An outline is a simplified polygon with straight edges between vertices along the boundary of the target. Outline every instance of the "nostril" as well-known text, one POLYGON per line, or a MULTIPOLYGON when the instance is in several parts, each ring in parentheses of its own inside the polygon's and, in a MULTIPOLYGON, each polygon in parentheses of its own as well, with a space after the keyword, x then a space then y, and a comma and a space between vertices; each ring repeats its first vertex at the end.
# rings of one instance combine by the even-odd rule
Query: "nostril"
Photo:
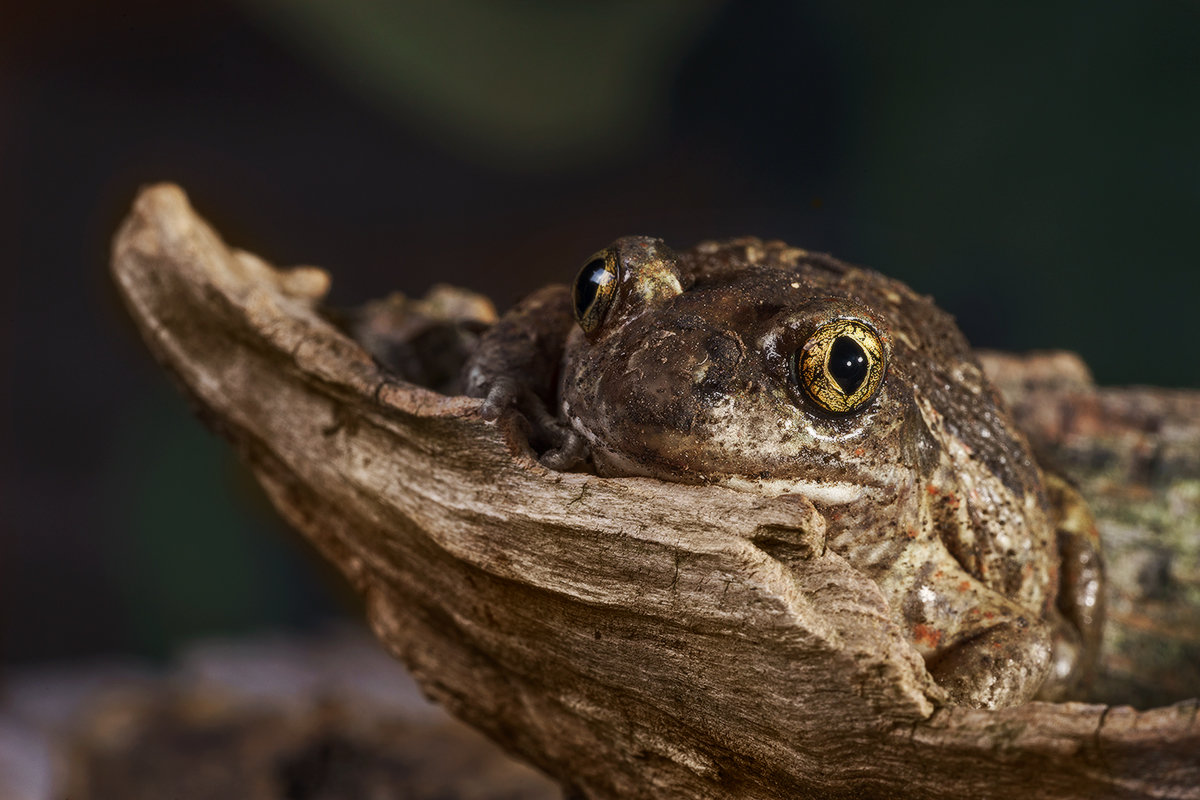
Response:
POLYGON ((744 349, 742 342, 732 334, 727 332, 719 332, 711 335, 704 341, 704 351, 706 356, 701 368, 695 371, 695 383, 706 393, 723 393, 731 390, 731 382, 735 380, 738 366, 742 360, 744 349))
POLYGON ((741 359, 743 351, 743 343, 730 332, 719 332, 709 336, 705 343, 706 350, 711 360, 735 366, 741 359))

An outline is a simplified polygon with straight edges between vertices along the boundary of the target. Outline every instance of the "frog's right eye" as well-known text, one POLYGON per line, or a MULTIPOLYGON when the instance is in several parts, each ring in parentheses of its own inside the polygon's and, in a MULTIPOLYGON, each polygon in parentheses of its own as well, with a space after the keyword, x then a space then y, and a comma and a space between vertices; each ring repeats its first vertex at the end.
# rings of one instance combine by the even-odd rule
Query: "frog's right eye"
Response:
POLYGON ((587 335, 598 329, 615 296, 619 275, 619 266, 615 248, 609 248, 592 256, 581 269, 574 282, 572 290, 573 307, 576 320, 587 335))

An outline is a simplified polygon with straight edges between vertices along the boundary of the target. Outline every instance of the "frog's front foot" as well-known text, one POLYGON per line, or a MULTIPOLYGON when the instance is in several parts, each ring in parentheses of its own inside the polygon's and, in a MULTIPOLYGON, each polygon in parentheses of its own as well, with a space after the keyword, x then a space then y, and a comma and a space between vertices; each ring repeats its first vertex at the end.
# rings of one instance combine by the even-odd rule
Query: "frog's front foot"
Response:
POLYGON ((560 471, 571 469, 587 456, 587 443, 579 433, 550 413, 540 396, 523 381, 508 375, 494 376, 468 375, 467 395, 485 398, 480 414, 484 419, 495 420, 508 410, 516 411, 524 421, 530 446, 539 454, 538 461, 548 468, 560 471))
POLYGON ((568 424, 550 412, 549 407, 554 401, 565 339, 574 323, 569 290, 563 286, 549 286, 532 295, 507 314, 483 335, 476 349, 463 368, 462 381, 466 395, 485 399, 480 413, 485 419, 494 420, 509 410, 517 411, 526 424, 529 442, 543 465, 556 470, 568 470, 586 457, 587 445, 583 437, 568 424))
POLYGON ((989 629, 956 645, 928 663, 927 667, 934 680, 947 691, 953 704, 981 708, 995 708, 1020 704, 1032 699, 1051 671, 1054 654, 1049 626, 1038 620, 1018 618, 989 629))

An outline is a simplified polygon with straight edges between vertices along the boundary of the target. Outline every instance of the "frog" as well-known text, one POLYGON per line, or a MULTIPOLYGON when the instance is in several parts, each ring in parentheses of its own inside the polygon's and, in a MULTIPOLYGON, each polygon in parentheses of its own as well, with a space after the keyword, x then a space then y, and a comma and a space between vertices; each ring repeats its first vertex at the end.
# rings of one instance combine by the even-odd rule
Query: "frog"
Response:
POLYGON ((988 709, 1072 697, 1087 679, 1097 656, 1103 623, 1103 560, 1094 524, 1080 495, 1053 471, 1043 470, 952 316, 900 281, 824 254, 757 238, 711 241, 678 252, 656 237, 628 235, 588 257, 572 283, 550 285, 522 300, 485 333, 461 372, 465 394, 483 399, 482 414, 491 420, 511 411, 522 420, 541 463, 552 470, 590 470, 602 477, 638 476, 679 483, 720 485, 759 496, 804 499, 825 521, 823 546, 874 582, 948 704, 988 709))

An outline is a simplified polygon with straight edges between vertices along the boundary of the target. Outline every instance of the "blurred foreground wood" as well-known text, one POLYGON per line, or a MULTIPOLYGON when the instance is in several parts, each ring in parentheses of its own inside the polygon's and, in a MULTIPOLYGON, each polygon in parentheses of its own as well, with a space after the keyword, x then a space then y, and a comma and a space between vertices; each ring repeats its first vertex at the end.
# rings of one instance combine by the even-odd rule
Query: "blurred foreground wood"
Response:
MULTIPOLYGON (((158 185, 142 193, 114 243, 114 276, 151 350, 191 397, 203 419, 241 452, 274 504, 363 594, 376 635, 407 665, 427 695, 560 782, 570 795, 599 798, 686 797, 1200 797, 1200 730, 1196 679, 1200 402, 1195 393, 1096 391, 1082 374, 1063 382, 1064 356, 1026 362, 996 356, 989 363, 1034 429, 1037 445, 1095 493, 1114 577, 1114 656, 1104 664, 1103 696, 1115 702, 1182 702, 1143 711, 1120 705, 1035 703, 994 712, 947 707, 873 585, 834 553, 818 551, 823 524, 779 499, 760 499, 728 489, 545 471, 532 459, 515 418, 483 422, 478 401, 422 389, 382 366, 319 311, 329 277, 312 267, 278 271, 250 254, 229 249, 191 210, 178 187, 158 185), (783 538, 810 556, 788 569, 755 544, 783 538), (1137 639, 1159 654, 1144 680, 1137 639), (1129 499, 1156 510, 1148 531, 1129 499)), ((413 308, 400 299, 364 312, 352 325, 381 360, 398 346, 386 333, 414 313, 450 354, 488 320, 486 304, 454 292, 413 308)), ((451 375, 445 365, 417 356, 428 375, 451 375)))
POLYGON ((134 662, 100 661, 30 667, 0 676, 0 799, 9 800, 351 800, 394 797, 409 800, 551 800, 559 796, 556 785, 528 767, 504 756, 485 738, 424 700, 410 677, 362 629, 341 627, 302 637, 261 635, 253 638, 208 641, 192 645, 165 671, 134 662))

